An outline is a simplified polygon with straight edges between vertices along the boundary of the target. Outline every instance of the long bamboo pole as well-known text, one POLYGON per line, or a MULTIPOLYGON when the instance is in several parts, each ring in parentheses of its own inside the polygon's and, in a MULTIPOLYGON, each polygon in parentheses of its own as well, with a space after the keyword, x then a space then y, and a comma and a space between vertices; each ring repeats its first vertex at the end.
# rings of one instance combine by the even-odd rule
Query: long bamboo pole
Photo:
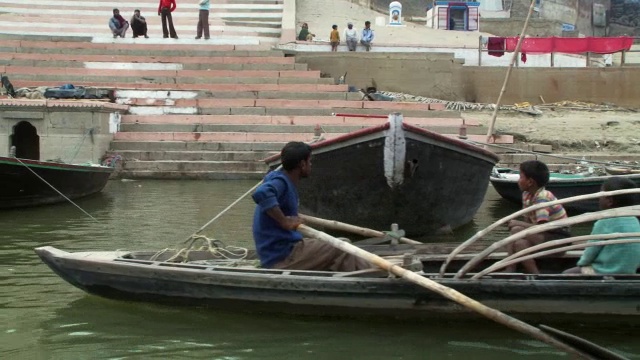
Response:
POLYGON ((372 264, 379 267, 404 279, 433 291, 447 298, 496 322, 501 324, 558 348, 570 354, 586 359, 593 359, 592 357, 580 351, 569 345, 557 340, 539 329, 487 306, 475 300, 470 298, 459 292, 413 272, 391 263, 376 255, 368 252, 353 245, 335 238, 323 232, 318 231, 306 225, 301 225, 296 229, 306 237, 315 238, 328 243, 348 253, 366 260, 372 264))
POLYGON ((460 278, 465 275, 468 271, 472 269, 485 258, 494 251, 508 244, 532 234, 540 233, 546 231, 560 228, 578 223, 616 217, 627 216, 640 216, 640 205, 636 205, 611 209, 592 213, 587 213, 573 217, 557 220, 539 225, 535 225, 494 243, 471 259, 456 273, 455 278, 460 278))
MULTIPOLYGON (((303 214, 299 214, 299 216, 306 224, 325 227, 334 230, 348 232, 367 237, 384 237, 385 233, 371 229, 332 220, 324 219, 303 214)), ((404 237, 400 237, 397 241, 408 244, 422 244, 421 242, 404 237)))
MULTIPOLYGON (((531 0, 529 11, 527 15, 526 19, 511 60, 509 67, 508 67, 504 81, 493 111, 492 118, 488 129, 486 142, 489 143, 493 142, 492 138, 494 134, 494 128, 497 116, 498 111, 510 77, 511 72, 518 56, 520 51, 525 34, 528 27, 529 21, 533 12, 535 5, 536 0, 531 0)), ((489 147, 486 145, 485 149, 489 147)))
POLYGON ((525 208, 502 218, 480 231, 464 242, 456 248, 448 255, 440 269, 440 277, 445 273, 447 267, 452 260, 465 249, 480 239, 499 226, 507 222, 524 214, 543 208, 559 204, 562 204, 608 196, 621 195, 625 194, 640 193, 640 189, 636 188, 637 189, 630 189, 611 191, 603 191, 591 194, 581 195, 538 204, 525 208))

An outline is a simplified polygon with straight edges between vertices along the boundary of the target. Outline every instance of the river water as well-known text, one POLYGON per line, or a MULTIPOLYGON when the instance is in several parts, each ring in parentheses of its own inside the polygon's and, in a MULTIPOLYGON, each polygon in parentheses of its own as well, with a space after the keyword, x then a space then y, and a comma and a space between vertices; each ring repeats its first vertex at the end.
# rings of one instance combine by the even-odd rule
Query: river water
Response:
MULTIPOLYGON (((70 251, 94 250, 174 248, 256 183, 248 181, 111 181, 102 193, 91 198, 78 200, 78 204, 96 219, 92 219, 70 204, 0 212, 0 359, 220 359, 229 360, 274 359, 559 359, 568 358, 552 348, 486 320, 435 319, 428 321, 322 318, 225 312, 213 309, 177 307, 109 300, 88 295, 63 281, 47 268, 32 251, 36 246, 51 245, 70 251)), ((639 322, 594 322, 579 318, 561 320, 545 319, 545 323, 556 326, 616 350, 632 359, 640 359, 639 322)), ((253 205, 247 198, 239 203, 203 233, 230 244, 248 247, 252 245, 250 227, 253 205)), ((499 218, 516 210, 518 206, 504 202, 490 187, 484 204, 473 223, 457 231, 454 238, 459 242, 499 218)), ((577 229, 578 233, 588 233, 589 225, 577 229)), ((494 235, 497 239, 505 234, 503 230, 494 235)))

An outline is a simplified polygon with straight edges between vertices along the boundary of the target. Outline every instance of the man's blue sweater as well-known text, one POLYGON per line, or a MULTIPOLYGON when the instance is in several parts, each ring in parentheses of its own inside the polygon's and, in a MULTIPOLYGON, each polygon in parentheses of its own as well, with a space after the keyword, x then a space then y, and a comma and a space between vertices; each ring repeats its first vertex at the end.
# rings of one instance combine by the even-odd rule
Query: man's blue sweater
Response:
POLYGON ((268 215, 266 211, 278 205, 285 216, 298 216, 298 198, 297 189, 286 174, 280 171, 274 171, 266 175, 263 183, 256 190, 252 197, 257 206, 255 210, 253 222, 253 235, 257 252, 263 268, 269 268, 288 257, 296 243, 302 239, 302 234, 296 231, 283 229, 275 220, 268 215))

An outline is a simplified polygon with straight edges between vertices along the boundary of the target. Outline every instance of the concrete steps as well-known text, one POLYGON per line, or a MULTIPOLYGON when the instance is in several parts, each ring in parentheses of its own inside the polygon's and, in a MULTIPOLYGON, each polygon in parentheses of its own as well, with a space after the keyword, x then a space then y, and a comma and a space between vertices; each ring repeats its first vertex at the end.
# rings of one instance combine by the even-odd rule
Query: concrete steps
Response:
MULTIPOLYGON (((82 36, 89 37, 95 42, 110 42, 123 43, 134 39, 113 39, 107 23, 112 14, 112 8, 119 8, 122 16, 129 21, 135 9, 140 9, 142 14, 146 17, 150 39, 135 39, 144 40, 148 43, 169 40, 162 39, 161 20, 157 14, 158 2, 154 0, 139 0, 134 3, 120 0, 109 2, 107 6, 103 2, 95 1, 62 0, 54 2, 39 0, 0 0, 2 11, 0 18, 0 26, 4 34, 67 37, 82 36)), ((247 40, 257 44, 263 42, 275 44, 281 33, 281 24, 284 6, 281 0, 266 1, 252 0, 227 0, 223 3, 212 3, 209 18, 213 38, 207 41, 200 40, 201 44, 216 43, 216 37, 226 37, 229 42, 237 44, 247 40), (247 26, 243 22, 250 22, 258 26, 247 26)), ((198 6, 196 2, 180 2, 172 15, 176 30, 182 41, 194 40, 198 18, 198 6)), ((131 29, 126 36, 132 37, 131 29)))

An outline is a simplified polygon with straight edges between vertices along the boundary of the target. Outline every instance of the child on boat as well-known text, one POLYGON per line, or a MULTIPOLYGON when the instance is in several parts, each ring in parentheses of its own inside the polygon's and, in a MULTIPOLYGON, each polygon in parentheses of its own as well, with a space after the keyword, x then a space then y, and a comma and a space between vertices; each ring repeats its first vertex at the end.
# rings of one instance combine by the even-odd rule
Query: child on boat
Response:
MULTIPOLYGON (((576 267, 568 269, 563 273, 576 274, 635 274, 640 266, 640 239, 635 243, 606 245, 602 246, 594 246, 586 248, 578 262, 576 267)), ((627 233, 640 232, 640 223, 637 217, 630 216, 601 219, 594 224, 591 235, 617 233, 627 233)), ((625 194, 599 198, 599 204, 601 210, 634 205, 636 194, 625 194)), ((613 177, 603 182, 602 191, 610 191, 636 188, 635 183, 630 179, 619 177, 613 177)), ((599 240, 591 240, 588 242, 594 242, 599 240)))
MULTIPOLYGON (((531 160, 520 163, 520 177, 518 181, 518 186, 523 193, 522 197, 523 209, 534 205, 557 200, 553 193, 545 189, 545 185, 549 182, 549 170, 545 163, 535 160, 531 160)), ((535 225, 541 224, 562 219, 567 218, 567 214, 563 206, 559 204, 535 210, 525 215, 525 221, 515 220, 509 221, 508 226, 511 234, 515 234, 535 225)), ((509 255, 550 240, 555 240, 570 237, 570 227, 563 227, 558 229, 549 230, 541 233, 531 234, 523 238, 511 243, 506 246, 509 255)), ((526 272, 534 274, 540 273, 535 261, 532 259, 520 262, 526 272)), ((515 264, 506 268, 506 272, 516 272, 516 266, 515 264)))
POLYGON ((317 239, 304 238, 296 229, 301 223, 298 213, 298 205, 299 201, 297 188, 300 180, 309 176, 311 172, 311 146, 302 142, 288 142, 281 151, 282 170, 273 171, 266 176, 263 183, 258 187, 252 197, 256 205, 253 222, 253 235, 258 255, 263 268, 306 270, 333 271, 353 271, 367 269, 372 267, 368 262, 345 252, 327 243, 317 239))

